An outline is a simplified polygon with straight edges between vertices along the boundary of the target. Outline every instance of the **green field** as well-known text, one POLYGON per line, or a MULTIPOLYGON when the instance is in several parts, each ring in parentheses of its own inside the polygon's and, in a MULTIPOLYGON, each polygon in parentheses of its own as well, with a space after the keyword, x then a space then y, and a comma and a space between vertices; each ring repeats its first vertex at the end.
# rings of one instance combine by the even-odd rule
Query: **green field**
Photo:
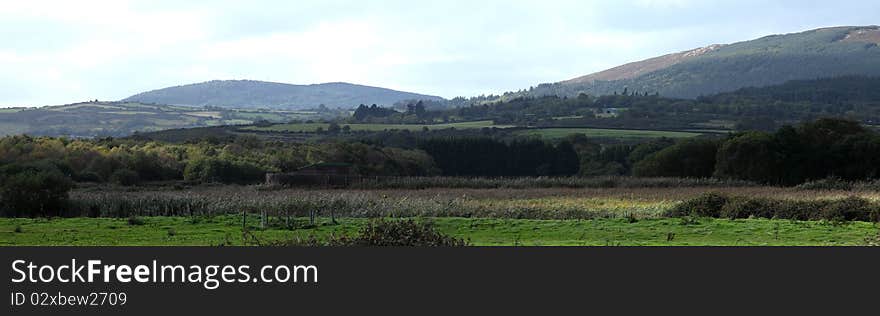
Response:
MULTIPOLYGON (((751 219, 734 220, 703 218, 692 221, 677 219, 642 219, 634 222, 625 218, 582 220, 471 219, 466 218, 431 218, 439 231, 468 240, 474 245, 481 246, 694 246, 855 246, 867 244, 868 240, 876 240, 879 231, 876 224, 861 222, 842 224, 783 220, 751 219)), ((241 217, 225 215, 207 218, 167 217, 144 217, 142 225, 130 225, 126 219, 98 218, 41 219, 0 219, 0 245, 184 245, 243 245, 241 217)), ((284 229, 279 219, 272 218, 265 230, 255 226, 260 222, 255 215, 247 220, 255 237, 261 241, 282 240, 295 236, 304 237, 315 236, 320 238, 329 234, 354 234, 368 219, 344 218, 335 226, 326 218, 320 219, 317 228, 284 229)), ((305 228, 308 219, 298 218, 293 221, 305 228)))
POLYGON ((641 130, 606 129, 592 128, 540 128, 538 129, 531 129, 519 131, 518 134, 524 136, 539 136, 546 139, 556 139, 565 137, 572 134, 583 134, 589 137, 614 138, 658 138, 662 137, 673 138, 684 138, 693 137, 701 135, 700 133, 692 132, 663 131, 641 130))
MULTIPOLYGON (((513 127, 508 125, 496 125, 491 121, 479 121, 439 124, 429 124, 425 125, 421 124, 343 124, 339 126, 349 126, 352 131, 372 131, 395 130, 402 130, 419 131, 427 128, 432 130, 453 128, 460 129, 475 129, 487 127, 504 128, 513 127)), ((295 124, 280 124, 263 127, 254 126, 245 128, 243 130, 281 132, 314 132, 319 128, 326 130, 330 125, 327 123, 297 123, 295 124)))

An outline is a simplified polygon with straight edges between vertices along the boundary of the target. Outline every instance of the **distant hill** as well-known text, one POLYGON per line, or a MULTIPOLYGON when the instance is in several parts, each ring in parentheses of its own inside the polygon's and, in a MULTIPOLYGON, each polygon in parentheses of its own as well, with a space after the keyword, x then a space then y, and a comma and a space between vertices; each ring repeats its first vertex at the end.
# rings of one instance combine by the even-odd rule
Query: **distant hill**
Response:
POLYGON ((391 106, 398 102, 406 100, 425 100, 440 101, 445 100, 440 97, 346 83, 329 83, 306 85, 298 85, 247 80, 227 80, 223 81, 215 81, 171 87, 142 93, 127 98, 122 101, 194 106, 217 106, 229 108, 259 108, 292 110, 317 107, 323 105, 333 108, 354 108, 361 104, 391 106))
POLYGON ((258 121, 283 122, 294 120, 315 120, 335 117, 348 114, 331 110, 295 111, 243 110, 212 107, 198 107, 176 106, 130 102, 98 102, 94 101, 57 106, 51 106, 36 108, 0 108, 0 136, 6 135, 25 134, 40 136, 90 137, 127 136, 137 132, 144 132, 183 128, 229 125, 251 124, 258 121))
POLYGON ((628 64, 592 74, 552 84, 542 84, 526 93, 535 96, 548 95, 575 96, 581 93, 600 95, 628 92, 658 94, 669 97, 692 98, 699 96, 732 91, 747 87, 760 87, 784 83, 793 80, 804 80, 852 75, 880 76, 880 27, 876 26, 824 28, 800 33, 768 36, 755 40, 725 45, 713 45, 688 51, 676 53, 628 64))

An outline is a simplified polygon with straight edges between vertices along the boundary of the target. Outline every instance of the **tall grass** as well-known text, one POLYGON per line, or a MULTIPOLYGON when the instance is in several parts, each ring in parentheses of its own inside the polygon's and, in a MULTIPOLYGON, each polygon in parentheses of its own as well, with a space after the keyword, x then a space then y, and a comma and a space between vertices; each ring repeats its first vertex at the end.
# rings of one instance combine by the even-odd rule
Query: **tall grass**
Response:
POLYGON ((498 188, 521 189, 544 188, 661 188, 684 187, 735 187, 752 186, 756 184, 746 181, 718 179, 714 178, 640 178, 617 176, 600 176, 598 177, 500 177, 496 178, 476 177, 389 177, 367 178, 351 185, 350 188, 357 189, 415 189, 448 188, 494 189, 498 188))
POLYGON ((627 215, 649 217, 662 213, 666 208, 673 206, 673 201, 661 199, 641 199, 622 191, 620 196, 598 194, 594 191, 585 191, 569 189, 545 189, 525 190, 503 189, 489 190, 457 189, 440 189, 409 191, 381 190, 262 190, 257 187, 231 186, 222 186, 183 191, 127 191, 101 190, 75 191, 71 193, 72 216, 108 217, 153 216, 206 216, 246 212, 251 213, 266 213, 272 216, 307 216, 314 213, 324 216, 351 217, 472 217, 495 218, 562 219, 585 219, 615 217, 627 215))
MULTIPOLYGON (((133 216, 206 216, 247 213, 289 217, 324 216, 371 218, 380 217, 464 217, 542 219, 586 219, 615 217, 638 218, 662 217, 664 213, 683 202, 710 191, 733 196, 751 197, 783 201, 839 200, 852 196, 863 198, 872 203, 880 203, 880 193, 873 191, 845 191, 837 190, 815 191, 793 188, 746 186, 722 186, 723 182, 698 182, 694 180, 661 179, 655 180, 615 178, 614 188, 580 188, 574 187, 522 188, 539 182, 535 179, 508 181, 505 188, 449 188, 405 189, 401 187, 418 188, 413 182, 403 182, 384 189, 336 189, 268 188, 261 186, 199 186, 186 189, 169 187, 130 189, 106 187, 96 187, 75 190, 70 194, 71 208, 70 216, 110 217, 127 218, 133 216), (704 186, 669 185, 675 181, 693 184, 708 183, 704 186)), ((476 182, 465 182, 471 186, 476 182)), ((492 179, 482 179, 491 183, 492 179)))

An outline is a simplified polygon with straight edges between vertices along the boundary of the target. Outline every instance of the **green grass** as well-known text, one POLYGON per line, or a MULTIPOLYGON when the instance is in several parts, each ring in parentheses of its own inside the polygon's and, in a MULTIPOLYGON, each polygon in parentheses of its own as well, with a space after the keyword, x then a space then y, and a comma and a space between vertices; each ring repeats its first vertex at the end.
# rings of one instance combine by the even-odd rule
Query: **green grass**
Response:
POLYGON ((692 132, 664 131, 640 130, 607 129, 589 128, 541 128, 539 129, 529 129, 518 132, 519 135, 528 136, 539 136, 548 139, 556 139, 565 137, 574 134, 583 134, 589 137, 616 138, 658 138, 662 137, 673 138, 682 138, 693 137, 701 135, 700 133, 692 132))
MULTIPOLYGON (((842 224, 780 220, 754 219, 733 220, 702 218, 690 223, 679 219, 643 219, 631 223, 627 218, 587 220, 551 220, 432 218, 439 231, 455 236, 468 239, 475 245, 574 246, 588 245, 599 246, 730 246, 739 245, 762 246, 828 246, 865 245, 866 239, 879 235, 876 224, 861 222, 842 224)), ((129 225, 126 219, 96 218, 44 219, 0 219, 0 245, 198 245, 241 244, 241 217, 229 215, 193 220, 186 217, 145 217, 143 225, 129 225)), ((303 237, 316 236, 320 238, 329 234, 354 234, 368 219, 341 218, 338 225, 330 225, 328 218, 322 218, 316 228, 283 229, 279 219, 273 218, 268 228, 262 231, 254 226, 259 222, 254 215, 248 219, 255 236, 262 240, 278 240, 299 236, 303 237)), ((307 219, 299 218, 294 220, 301 228, 307 219)))
MULTIPOLYGON (((513 127, 506 125, 496 125, 491 121, 478 121, 442 124, 344 124, 340 126, 350 126, 351 130, 356 131, 366 131, 401 130, 419 131, 426 127, 429 129, 445 129, 449 128, 464 129, 471 129, 488 127, 505 128, 513 127)), ((326 123, 297 123, 295 124, 279 124, 263 127, 258 127, 254 126, 245 128, 246 130, 281 132, 314 132, 319 128, 326 130, 330 125, 326 123)))

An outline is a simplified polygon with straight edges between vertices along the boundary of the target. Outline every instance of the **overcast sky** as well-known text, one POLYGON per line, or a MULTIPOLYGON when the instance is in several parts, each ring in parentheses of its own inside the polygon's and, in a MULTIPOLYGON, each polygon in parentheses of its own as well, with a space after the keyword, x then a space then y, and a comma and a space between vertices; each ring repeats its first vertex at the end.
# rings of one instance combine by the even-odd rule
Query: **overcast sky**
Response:
POLYGON ((741 41, 777 33, 787 33, 828 26, 880 24, 880 1, 710 1, 706 0, 568 1, 304 1, 127 1, 123 0, 89 1, 0 0, 0 106, 35 106, 70 103, 90 99, 117 100, 142 91, 215 79, 249 79, 301 84, 342 81, 450 97, 504 92, 580 76, 632 61, 713 44, 741 41))

